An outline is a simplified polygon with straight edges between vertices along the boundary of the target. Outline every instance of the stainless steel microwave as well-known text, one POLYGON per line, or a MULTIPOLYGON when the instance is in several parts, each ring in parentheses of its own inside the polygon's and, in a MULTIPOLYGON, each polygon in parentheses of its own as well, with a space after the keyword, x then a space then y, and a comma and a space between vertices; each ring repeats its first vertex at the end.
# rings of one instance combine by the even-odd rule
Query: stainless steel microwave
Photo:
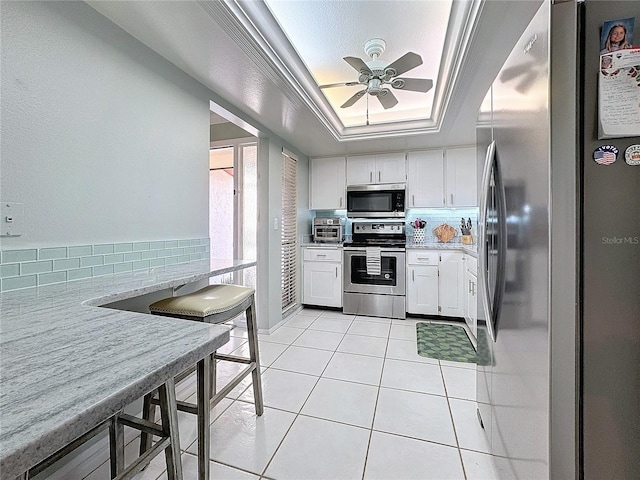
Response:
POLYGON ((351 218, 376 218, 405 217, 405 184, 377 184, 373 185, 369 185, 347 186, 347 216, 351 218))

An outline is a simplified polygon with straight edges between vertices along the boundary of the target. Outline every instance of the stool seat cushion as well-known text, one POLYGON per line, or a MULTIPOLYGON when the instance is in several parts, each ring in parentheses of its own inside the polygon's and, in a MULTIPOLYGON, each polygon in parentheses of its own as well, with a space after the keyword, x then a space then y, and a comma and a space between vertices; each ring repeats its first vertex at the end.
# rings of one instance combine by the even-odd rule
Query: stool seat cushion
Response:
POLYGON ((253 288, 243 286, 226 284, 209 285, 193 293, 175 297, 171 297, 160 300, 150 305, 150 309, 151 313, 156 313, 174 315, 180 315, 204 318, 208 316, 228 311, 239 305, 255 292, 253 288))

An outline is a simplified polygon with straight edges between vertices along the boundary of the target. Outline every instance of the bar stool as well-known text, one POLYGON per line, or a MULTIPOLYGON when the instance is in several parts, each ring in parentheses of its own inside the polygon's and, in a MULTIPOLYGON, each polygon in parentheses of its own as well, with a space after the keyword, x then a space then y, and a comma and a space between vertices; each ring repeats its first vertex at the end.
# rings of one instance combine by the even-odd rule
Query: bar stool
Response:
MULTIPOLYGON (((197 405, 178 401, 177 406, 178 410, 198 415, 198 468, 200 480, 209 480, 209 445, 210 441, 209 428, 210 409, 217 404, 248 375, 252 375, 255 410, 258 417, 263 414, 264 409, 260 373, 257 330, 255 311, 255 289, 247 287, 227 284, 217 284, 208 286, 190 294, 162 299, 150 305, 151 314, 167 316, 216 324, 225 322, 245 312, 248 336, 249 358, 242 357, 214 352, 211 356, 208 372, 199 362, 197 370, 197 405), (248 365, 220 390, 216 392, 216 360, 227 361, 248 365)), ((144 397, 143 408, 143 419, 149 420, 154 417, 155 406, 158 402, 153 397, 153 392, 144 397)), ((141 435, 140 454, 151 448, 152 436, 143 432, 141 435)), ((193 367, 176 377, 176 383, 192 373, 197 367, 193 367)))
MULTIPOLYGON (((157 389, 161 414, 161 424, 157 424, 150 421, 143 421, 136 417, 127 414, 122 410, 74 440, 14 480, 27 480, 34 477, 64 457, 102 432, 107 427, 109 431, 110 478, 120 480, 134 480, 138 475, 153 458, 165 451, 167 474, 168 480, 182 480, 183 476, 178 428, 178 420, 174 378, 170 378, 157 389), (155 445, 144 452, 138 458, 125 468, 125 449, 124 426, 137 429, 146 434, 154 434, 160 438, 155 445)), ((209 356, 204 361, 208 364, 209 356)))

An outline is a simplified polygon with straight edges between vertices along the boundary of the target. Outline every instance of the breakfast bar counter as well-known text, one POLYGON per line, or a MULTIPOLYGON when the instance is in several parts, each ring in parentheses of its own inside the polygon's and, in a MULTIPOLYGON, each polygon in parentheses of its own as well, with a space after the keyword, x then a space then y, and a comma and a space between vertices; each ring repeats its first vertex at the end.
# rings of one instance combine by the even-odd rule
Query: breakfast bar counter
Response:
POLYGON ((223 326, 100 307, 106 304, 184 285, 256 265, 255 261, 212 260, 195 262, 120 274, 109 275, 59 284, 0 293, 0 472, 3 478, 11 479, 25 472, 80 436, 114 416, 126 406, 198 362, 228 341, 230 332, 223 326))

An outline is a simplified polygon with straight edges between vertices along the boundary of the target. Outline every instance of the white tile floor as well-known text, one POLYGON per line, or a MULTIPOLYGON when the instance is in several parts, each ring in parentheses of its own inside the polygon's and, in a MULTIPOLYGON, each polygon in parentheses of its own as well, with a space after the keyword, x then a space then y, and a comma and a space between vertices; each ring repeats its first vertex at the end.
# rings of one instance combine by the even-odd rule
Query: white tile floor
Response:
MULTIPOLYGON (((211 479, 273 479, 280 480, 335 479, 380 480, 445 479, 493 479, 495 475, 485 438, 476 418, 474 364, 445 362, 419 356, 416 351, 416 320, 396 320, 348 315, 333 311, 306 309, 291 318, 272 335, 259 335, 265 411, 261 418, 255 415, 249 378, 212 411, 211 479)), ((185 480, 197 479, 195 416, 181 413, 179 417, 185 480)), ((246 332, 237 326, 231 333, 232 339, 221 351, 247 354, 246 332)), ((155 459, 140 476, 141 480, 166 479, 163 456, 155 459)), ((187 380, 178 387, 178 398, 194 397, 194 382, 187 380)), ((108 465, 104 464, 88 476, 87 480, 108 479, 108 465)), ((227 362, 217 369, 221 383, 234 372, 227 362)), ((137 451, 137 440, 127 446, 132 455, 137 451)))

